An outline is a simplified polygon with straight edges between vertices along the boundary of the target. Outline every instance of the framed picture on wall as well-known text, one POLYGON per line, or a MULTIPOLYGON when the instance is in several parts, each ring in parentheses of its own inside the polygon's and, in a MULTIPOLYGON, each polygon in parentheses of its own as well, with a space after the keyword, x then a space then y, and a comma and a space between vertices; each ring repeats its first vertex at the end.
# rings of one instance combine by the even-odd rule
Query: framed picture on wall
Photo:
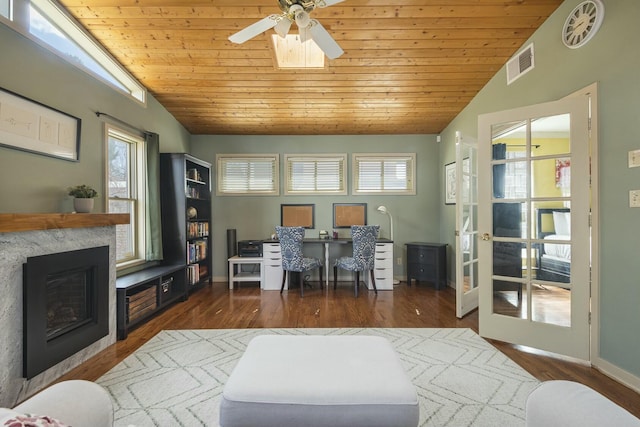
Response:
POLYGON ((333 228, 349 228, 353 225, 367 225, 367 203, 333 203, 333 228))
POLYGON ((454 162, 445 165, 445 204, 455 204, 456 200, 456 163, 454 162))
POLYGON ((312 229, 315 227, 314 219, 315 213, 315 204, 281 204, 281 226, 298 227, 300 226, 305 228, 312 229))
POLYGON ((80 132, 81 120, 75 117, 9 91, 0 88, 0 145, 20 150, 48 156, 71 161, 79 161, 80 132))

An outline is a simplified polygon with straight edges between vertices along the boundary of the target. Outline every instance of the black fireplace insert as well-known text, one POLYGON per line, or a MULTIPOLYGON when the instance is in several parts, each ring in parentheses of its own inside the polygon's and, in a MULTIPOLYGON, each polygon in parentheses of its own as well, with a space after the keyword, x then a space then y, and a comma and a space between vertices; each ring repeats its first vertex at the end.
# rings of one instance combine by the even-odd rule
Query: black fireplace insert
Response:
POLYGON ((71 356, 109 334, 109 246, 93 248, 29 257, 24 265, 23 304, 23 328, 24 332, 23 361, 23 375, 29 379, 71 356))

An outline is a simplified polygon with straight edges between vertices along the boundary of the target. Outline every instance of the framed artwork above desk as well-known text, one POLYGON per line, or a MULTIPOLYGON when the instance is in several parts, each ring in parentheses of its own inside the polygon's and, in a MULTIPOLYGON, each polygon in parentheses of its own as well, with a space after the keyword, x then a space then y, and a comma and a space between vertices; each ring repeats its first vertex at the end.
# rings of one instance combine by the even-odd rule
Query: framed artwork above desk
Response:
POLYGON ((289 227, 299 227, 299 226, 310 229, 315 228, 315 204, 281 204, 281 225, 289 227))
POLYGON ((353 225, 367 225, 367 203, 333 203, 333 228, 349 228, 353 225))

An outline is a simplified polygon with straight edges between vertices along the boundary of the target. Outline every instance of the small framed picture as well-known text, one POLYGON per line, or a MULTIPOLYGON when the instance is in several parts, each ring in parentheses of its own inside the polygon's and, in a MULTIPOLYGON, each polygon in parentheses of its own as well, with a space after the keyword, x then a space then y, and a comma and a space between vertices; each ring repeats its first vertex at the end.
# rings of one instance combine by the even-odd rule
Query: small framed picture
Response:
POLYGON ((445 204, 456 204, 456 163, 454 162, 445 165, 445 204))

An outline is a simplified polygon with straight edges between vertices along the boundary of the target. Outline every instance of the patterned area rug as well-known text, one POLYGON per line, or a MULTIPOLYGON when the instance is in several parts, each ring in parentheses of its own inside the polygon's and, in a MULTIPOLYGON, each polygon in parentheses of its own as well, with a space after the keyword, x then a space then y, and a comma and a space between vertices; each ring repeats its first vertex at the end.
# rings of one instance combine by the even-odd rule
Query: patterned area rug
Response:
POLYGON ((428 329, 378 328, 348 329, 286 329, 170 330, 162 331, 98 380, 112 395, 116 410, 116 426, 218 426, 219 403, 224 384, 250 340, 257 335, 270 334, 309 335, 373 335, 386 337, 393 345, 402 360, 406 371, 417 389, 420 403, 420 426, 523 426, 526 396, 537 386, 538 381, 470 329, 428 329))

